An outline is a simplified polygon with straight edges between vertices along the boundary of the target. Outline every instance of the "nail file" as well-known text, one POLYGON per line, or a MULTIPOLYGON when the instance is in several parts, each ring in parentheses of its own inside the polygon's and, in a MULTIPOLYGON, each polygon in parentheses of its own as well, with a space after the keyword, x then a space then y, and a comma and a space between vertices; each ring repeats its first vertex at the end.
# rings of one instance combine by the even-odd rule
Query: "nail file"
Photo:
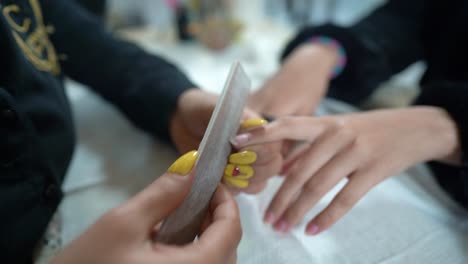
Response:
POLYGON ((216 189, 220 182, 231 151, 230 139, 234 137, 239 129, 240 121, 247 98, 250 91, 250 81, 239 62, 235 62, 232 66, 223 90, 212 115, 205 133, 199 148, 199 157, 194 169, 195 177, 191 191, 181 205, 171 214, 166 219, 157 234, 155 240, 167 244, 183 245, 191 242, 195 239, 201 228, 202 223, 205 217, 211 199, 216 189))

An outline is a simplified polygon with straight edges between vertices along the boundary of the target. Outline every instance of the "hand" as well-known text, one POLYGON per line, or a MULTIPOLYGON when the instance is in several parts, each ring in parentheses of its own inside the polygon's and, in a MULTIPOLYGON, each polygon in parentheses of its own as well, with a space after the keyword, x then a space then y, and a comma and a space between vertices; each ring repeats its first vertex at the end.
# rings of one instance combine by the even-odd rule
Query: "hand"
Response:
POLYGON ((313 113, 326 92, 332 72, 338 58, 337 51, 332 47, 319 44, 305 44, 295 50, 287 59, 279 71, 269 80, 265 84, 261 89, 253 94, 249 100, 249 106, 254 110, 260 113, 276 117, 288 115, 309 115, 313 113))
POLYGON ((157 231, 156 226, 167 216, 180 205, 190 190, 193 176, 190 172, 198 155, 194 152, 190 152, 179 159, 169 168, 168 172, 159 178, 144 190, 120 206, 107 213, 85 232, 68 246, 54 259, 52 263, 98 263, 102 264, 137 263, 165 263, 172 264, 195 263, 235 263, 236 257, 236 250, 241 238, 241 227, 238 209, 234 200, 227 190, 221 184, 211 201, 209 213, 204 231, 194 243, 184 246, 166 245, 153 242, 153 237, 157 231))
POLYGON ((214 94, 206 92, 202 90, 194 88, 186 91, 179 97, 176 110, 171 119, 170 124, 170 134, 173 142, 180 153, 185 153, 191 150, 198 148, 217 102, 218 96, 214 94))
MULTIPOLYGON (((228 164, 225 169, 223 181, 233 193, 243 192, 253 194, 260 192, 264 189, 269 179, 273 176, 278 175, 282 166, 283 158, 280 151, 281 149, 281 144, 275 143, 268 143, 270 144, 253 145, 243 148, 237 149, 237 152, 229 156, 228 164)), ((262 127, 263 125, 268 124, 266 120, 258 118, 250 119, 243 122, 240 127, 239 133, 247 132, 251 129, 262 127)))
MULTIPOLYGON (((238 177, 228 179, 224 181, 231 192, 236 193, 240 192, 257 193, 261 191, 265 186, 268 179, 272 176, 278 174, 282 165, 282 158, 279 152, 279 148, 278 144, 266 144, 239 149, 230 156, 226 169, 227 178, 232 175, 234 171, 240 171, 238 177)), ((184 153, 192 149, 197 149, 203 136, 217 102, 218 96, 198 89, 192 89, 183 93, 179 98, 177 109, 171 120, 170 129, 171 138, 178 150, 184 153)), ((257 113, 247 108, 244 111, 242 121, 249 121, 243 127, 249 127, 262 124, 262 120, 257 113)))
POLYGON ((287 139, 305 141, 307 145, 296 155, 289 157, 284 166, 285 180, 273 199, 265 215, 265 221, 273 225, 277 230, 285 232, 298 223, 313 206, 342 179, 348 177, 347 183, 324 210, 307 224, 306 233, 314 235, 328 228, 344 215, 373 187, 385 179, 400 172, 417 163, 430 160, 459 161, 458 151, 459 143, 457 128, 454 122, 443 109, 434 107, 412 107, 407 109, 395 110, 373 111, 365 113, 330 116, 318 118, 312 117, 290 117, 282 118, 261 128, 236 137, 235 142, 239 147, 287 139))

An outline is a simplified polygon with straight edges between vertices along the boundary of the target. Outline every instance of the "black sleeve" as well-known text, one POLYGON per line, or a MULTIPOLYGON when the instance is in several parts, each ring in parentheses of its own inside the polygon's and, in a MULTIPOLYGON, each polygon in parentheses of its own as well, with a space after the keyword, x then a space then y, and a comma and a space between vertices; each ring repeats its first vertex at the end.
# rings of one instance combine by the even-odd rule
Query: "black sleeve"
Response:
POLYGON ((64 54, 65 58, 61 63, 63 73, 76 80, 89 86, 106 99, 114 104, 132 121, 139 127, 149 132, 165 139, 169 139, 168 126, 170 115, 174 111, 179 95, 186 90, 195 86, 190 80, 173 65, 159 57, 148 54, 136 45, 117 39, 105 29, 98 19, 85 11, 72 1, 68 0, 42 0, 42 6, 46 25, 52 25, 56 30, 50 37, 59 54, 64 54))
POLYGON ((354 25, 347 28, 329 24, 317 27, 305 27, 287 46, 282 56, 283 60, 287 56, 298 46, 308 41, 311 37, 320 35, 333 38, 342 44, 346 52, 348 61, 344 71, 332 81, 329 91, 330 96, 355 104, 360 103, 376 89, 379 84, 411 64, 423 58, 423 48, 421 39, 425 5, 424 0, 407 1, 401 0, 391 0, 354 25))

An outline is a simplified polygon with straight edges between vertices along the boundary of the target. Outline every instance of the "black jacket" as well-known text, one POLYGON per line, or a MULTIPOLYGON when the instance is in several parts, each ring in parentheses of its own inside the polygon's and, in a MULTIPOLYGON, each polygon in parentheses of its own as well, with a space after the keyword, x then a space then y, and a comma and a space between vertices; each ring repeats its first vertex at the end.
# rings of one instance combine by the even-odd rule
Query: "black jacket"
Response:
POLYGON ((137 126, 156 136, 168 139, 168 120, 175 107, 178 96, 185 90, 195 86, 172 65, 162 59, 148 54, 136 46, 113 38, 95 18, 86 13, 70 0, 0 0, 0 259, 2 263, 31 263, 33 249, 42 235, 62 196, 60 188, 72 155, 75 139, 72 115, 64 92, 63 79, 65 75, 89 86, 97 93, 117 106, 137 126))
POLYGON ((439 106, 446 109, 458 125, 462 148, 463 166, 455 167, 434 162, 430 164, 439 182, 459 203, 468 208, 468 80, 468 1, 460 0, 439 1, 435 0, 391 0, 356 24, 347 28, 331 25, 304 28, 286 47, 283 58, 299 45, 318 35, 328 36, 337 40, 343 45, 348 57, 348 63, 342 74, 332 81, 329 91, 330 96, 355 104, 362 102, 384 81, 416 61, 424 60, 428 67, 421 81, 421 93, 414 104, 439 106))

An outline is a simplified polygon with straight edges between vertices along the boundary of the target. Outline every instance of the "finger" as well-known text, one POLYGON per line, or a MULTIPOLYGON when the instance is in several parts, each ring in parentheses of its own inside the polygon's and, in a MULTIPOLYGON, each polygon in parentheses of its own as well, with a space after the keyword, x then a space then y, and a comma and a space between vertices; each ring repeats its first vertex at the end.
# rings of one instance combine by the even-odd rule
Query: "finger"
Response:
POLYGON ((286 157, 281 170, 281 174, 287 174, 294 164, 296 164, 299 159, 310 149, 311 144, 309 143, 303 143, 293 148, 290 152, 286 157))
POLYGON ((289 231, 290 227, 294 226, 300 222, 308 211, 316 205, 323 197, 327 193, 343 179, 355 171, 360 164, 359 160, 352 150, 352 148, 349 148, 345 151, 340 153, 331 160, 312 177, 303 187, 301 193, 297 199, 285 212, 275 227, 285 232, 289 231))
POLYGON ((240 193, 242 192, 239 189, 239 188, 234 187, 230 185, 224 181, 222 182, 231 194, 231 195, 235 197, 236 196, 240 193))
POLYGON ((296 141, 292 140, 284 140, 281 149, 281 153, 283 156, 284 157, 288 157, 293 149, 295 148, 296 141))
POLYGON ((329 205, 319 214, 312 220, 308 224, 306 227, 306 233, 310 235, 315 235, 327 229, 337 222, 342 217, 374 186, 374 182, 367 179, 374 178, 375 171, 370 170, 365 172, 358 172, 349 178, 348 182, 342 190, 337 194, 329 205))
POLYGON ((213 259, 225 260, 235 252, 240 241, 242 234, 238 207, 234 199, 223 185, 220 185, 212 199, 210 206, 213 221, 199 238, 198 243, 192 245, 199 251, 205 255, 209 255, 213 259))
POLYGON ((255 162, 252 164, 261 165, 265 164, 270 163, 272 159, 275 159, 277 154, 280 153, 281 148, 281 144, 278 142, 271 142, 273 143, 268 143, 257 145, 251 145, 244 148, 239 149, 239 151, 250 151, 256 153, 257 157, 255 162))
POLYGON ((262 127, 264 125, 268 123, 268 121, 262 118, 257 117, 255 118, 250 119, 243 121, 240 125, 240 131, 247 131, 251 129, 262 127))
POLYGON ((245 121, 252 119, 260 118, 260 115, 255 111, 248 107, 246 108, 245 108, 242 114, 241 121, 242 124, 245 121))
MULTIPOLYGON (((330 132, 326 132, 315 142, 298 162, 292 167, 287 175, 286 174, 285 180, 270 204, 265 216, 265 221, 270 224, 277 221, 279 216, 283 214, 286 209, 291 203, 294 196, 299 192, 306 182, 311 177, 321 168, 350 143, 351 143, 351 137, 346 134, 342 134, 341 131, 334 131, 330 132)), ((284 223, 281 229, 285 229, 284 223)))
POLYGON ((122 208, 132 210, 131 214, 140 225, 145 228, 152 228, 162 220, 180 205, 190 190, 193 178, 190 173, 198 156, 197 151, 191 151, 182 156, 174 162, 165 174, 160 177, 149 186, 127 202, 122 208))
POLYGON ((238 148, 249 145, 260 144, 277 141, 288 139, 293 140, 300 140, 313 141, 316 137, 320 135, 327 126, 327 122, 326 119, 320 118, 308 117, 283 117, 271 123, 263 125, 261 128, 251 130, 251 131, 237 135, 232 141, 233 145, 238 148))
POLYGON ((202 225, 200 229, 200 233, 199 235, 203 234, 203 233, 209 226, 212 222, 212 219, 211 212, 207 212, 207 213, 202 223, 202 225))
POLYGON ((223 181, 232 188, 242 192, 251 193, 257 193, 263 190, 266 185, 267 181, 273 176, 278 174, 281 168, 282 164, 282 157, 279 153, 275 153, 275 158, 268 163, 261 165, 255 165, 251 167, 252 174, 242 173, 243 169, 243 165, 236 165, 234 169, 229 164, 226 168, 228 169, 223 177, 223 181), (235 168, 237 168, 239 172, 235 172, 235 168))
POLYGON ((223 182, 236 187, 240 188, 244 188, 248 186, 248 180, 254 176, 254 168, 250 165, 254 163, 257 159, 257 154, 252 151, 239 151, 241 152, 234 153, 229 156, 228 163, 226 166, 224 171, 223 182))
POLYGON ((279 153, 275 153, 272 159, 267 163, 254 165, 253 167, 255 171, 255 176, 249 181, 253 183, 258 182, 263 182, 268 180, 273 176, 274 176, 278 175, 281 170, 283 162, 283 158, 281 154, 279 153))
POLYGON ((274 143, 269 143, 267 144, 250 146, 241 150, 241 152, 230 155, 229 159, 229 163, 226 168, 225 174, 222 181, 232 188, 236 188, 240 191, 250 193, 256 193, 262 190, 265 186, 267 180, 273 176, 278 175, 282 165, 282 157, 279 152, 280 144, 274 143), (243 173, 242 170, 247 171, 246 165, 248 164, 249 168, 248 169, 253 173, 243 173))

